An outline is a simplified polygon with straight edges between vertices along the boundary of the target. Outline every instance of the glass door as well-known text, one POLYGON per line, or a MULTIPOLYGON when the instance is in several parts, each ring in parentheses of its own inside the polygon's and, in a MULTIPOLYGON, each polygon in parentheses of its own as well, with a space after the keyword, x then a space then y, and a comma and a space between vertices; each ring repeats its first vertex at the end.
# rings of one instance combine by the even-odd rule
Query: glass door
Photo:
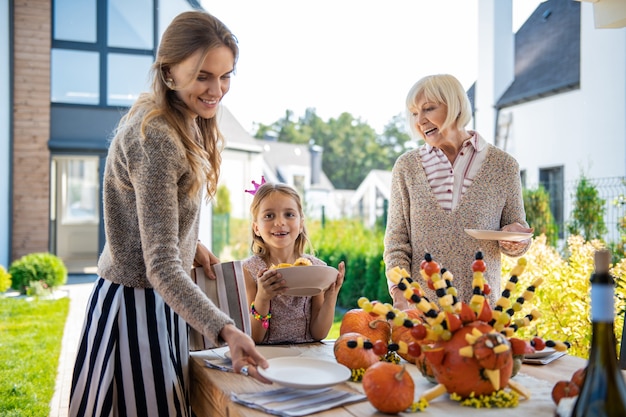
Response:
POLYGON ((99 173, 99 158, 95 156, 54 156, 52 162, 51 237, 52 251, 64 261, 69 273, 96 273, 96 268, 99 248, 100 196, 99 173))

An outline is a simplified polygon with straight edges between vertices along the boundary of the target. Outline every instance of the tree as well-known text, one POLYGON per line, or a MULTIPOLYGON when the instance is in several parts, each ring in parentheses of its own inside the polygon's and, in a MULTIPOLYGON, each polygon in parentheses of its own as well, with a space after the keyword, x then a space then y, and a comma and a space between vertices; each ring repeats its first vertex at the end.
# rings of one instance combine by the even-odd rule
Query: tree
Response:
POLYGON ((215 203, 213 207, 213 214, 230 214, 231 210, 230 193, 229 189, 224 185, 220 185, 217 189, 215 203))
POLYGON ((526 189, 523 190, 523 197, 526 216, 526 219, 530 227, 534 228, 535 235, 545 234, 546 238, 546 243, 555 248, 558 240, 558 227, 550 209, 550 198, 548 193, 541 184, 536 190, 526 189))
POLYGON ((569 234, 579 234, 582 230, 582 235, 586 241, 590 241, 594 239, 602 239, 602 237, 607 231, 604 219, 606 208, 604 199, 600 198, 597 188, 582 174, 578 182, 576 188, 574 208, 568 228, 569 234))
POLYGON ((215 254, 219 256, 225 246, 229 244, 230 230, 230 216, 231 208, 230 193, 228 189, 225 185, 220 185, 217 189, 215 201, 213 206, 212 225, 212 249, 215 254))
POLYGON ((287 110, 284 117, 269 125, 259 124, 255 137, 260 139, 270 135, 275 136, 278 141, 299 144, 315 144, 321 146, 324 150, 322 165, 323 170, 336 188, 345 189, 356 189, 371 170, 375 169, 390 170, 398 156, 411 146, 410 137, 404 130, 404 125, 400 120, 400 116, 394 117, 384 130, 383 134, 378 135, 373 128, 359 119, 355 119, 350 113, 345 112, 336 117, 325 121, 316 115, 315 109, 308 108, 303 117, 296 120, 293 112, 287 110))

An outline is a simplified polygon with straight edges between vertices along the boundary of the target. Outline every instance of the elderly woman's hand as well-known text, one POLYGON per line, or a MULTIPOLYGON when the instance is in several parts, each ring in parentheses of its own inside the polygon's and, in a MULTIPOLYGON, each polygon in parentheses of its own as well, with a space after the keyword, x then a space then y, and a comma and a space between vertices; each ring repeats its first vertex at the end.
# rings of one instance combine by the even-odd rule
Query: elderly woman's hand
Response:
MULTIPOLYGON (((499 243, 500 246, 503 251, 509 253, 516 253, 525 250, 528 246, 530 244, 531 238, 520 241, 514 241, 500 240, 499 243)), ((503 231, 521 233, 533 233, 535 228, 528 228, 517 222, 504 226, 501 230, 503 231)))

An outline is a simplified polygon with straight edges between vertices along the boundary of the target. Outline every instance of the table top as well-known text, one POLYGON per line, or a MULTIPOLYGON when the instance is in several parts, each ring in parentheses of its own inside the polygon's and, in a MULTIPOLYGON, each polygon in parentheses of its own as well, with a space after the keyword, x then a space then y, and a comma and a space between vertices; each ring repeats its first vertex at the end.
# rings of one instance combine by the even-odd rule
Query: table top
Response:
MULTIPOLYGON (((570 378, 576 370, 586 365, 586 360, 566 355, 546 365, 523 365, 518 375, 514 377, 515 381, 531 391, 531 400, 520 399, 518 407, 507 409, 478 409, 461 406, 446 395, 441 396, 431 401, 427 409, 419 415, 431 416, 449 413, 459 416, 482 416, 486 415, 509 416, 530 415, 534 417, 547 416, 554 417, 556 408, 551 398, 551 389, 557 381, 570 378)), ((233 402, 230 397, 231 393, 245 393, 267 391, 279 388, 277 384, 263 384, 251 378, 206 367, 205 359, 219 360, 228 351, 227 347, 205 351, 193 352, 190 359, 191 389, 191 401, 193 410, 199 417, 208 416, 268 416, 264 412, 252 409, 233 402)), ((366 400, 314 414, 320 417, 328 417, 383 416, 366 400)), ((332 351, 333 341, 329 342, 287 346, 283 347, 290 350, 290 355, 296 354, 292 350, 297 350, 298 355, 322 358, 335 361, 332 351)), ((415 382, 415 396, 416 400, 425 391, 434 385, 423 378, 415 366, 407 363, 407 367, 415 382)), ((346 381, 335 388, 363 394, 361 383, 346 381)), ((415 413, 400 413, 399 416, 415 416, 415 413)))

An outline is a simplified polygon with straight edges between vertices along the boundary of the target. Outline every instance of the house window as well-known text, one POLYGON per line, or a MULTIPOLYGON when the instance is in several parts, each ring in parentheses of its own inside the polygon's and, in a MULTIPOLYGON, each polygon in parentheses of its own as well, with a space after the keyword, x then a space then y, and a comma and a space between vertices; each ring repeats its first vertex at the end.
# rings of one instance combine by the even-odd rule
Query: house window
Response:
POLYGON ((151 14, 145 12, 153 8, 153 0, 108 0, 108 46, 124 48, 153 49, 154 45, 154 33, 153 20, 151 14))
POLYGON ((53 17, 51 59, 51 102, 79 105, 129 107, 136 99, 140 93, 149 89, 147 75, 154 59, 156 36, 154 13, 156 9, 155 0, 82 0, 78 2, 74 0, 53 0, 53 17))
POLYGON ((95 52, 73 50, 53 49, 51 52, 51 101, 59 103, 70 103, 92 105, 99 105, 99 54, 95 52))
POLYGON ((300 195, 304 195, 305 187, 305 177, 302 175, 294 175, 293 178, 293 185, 300 195))
POLYGON ((144 56, 128 54, 117 54, 111 53, 108 57, 107 81, 108 91, 107 104, 111 106, 131 106, 141 92, 149 90, 149 80, 146 75, 148 72, 153 60, 151 56, 144 56))
POLYGON ((98 167, 98 159, 91 157, 77 158, 57 158, 58 168, 60 170, 61 190, 61 223, 66 224, 89 223, 97 223, 99 219, 99 190, 98 167))
POLYGON ((53 27, 53 38, 59 40, 92 43, 96 43, 96 0, 83 0, 79 1, 71 0, 56 0, 54 6, 53 27))
POLYGON ((559 230, 558 233, 559 238, 564 238, 564 190, 563 167, 559 166, 560 167, 544 168, 540 169, 539 174, 539 182, 549 194, 551 211, 559 230))

